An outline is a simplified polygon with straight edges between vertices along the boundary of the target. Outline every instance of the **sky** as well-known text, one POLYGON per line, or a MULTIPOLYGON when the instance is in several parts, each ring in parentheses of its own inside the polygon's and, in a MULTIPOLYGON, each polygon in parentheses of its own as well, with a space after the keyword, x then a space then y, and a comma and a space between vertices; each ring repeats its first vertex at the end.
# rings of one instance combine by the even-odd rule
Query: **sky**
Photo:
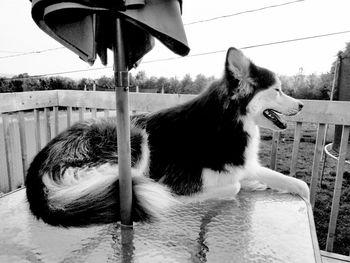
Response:
MULTIPOLYGON (((304 74, 325 73, 329 71, 338 51, 344 49, 347 42, 350 42, 350 23, 349 16, 350 0, 306 0, 302 1, 284 0, 184 0, 183 5, 183 24, 224 16, 226 17, 184 26, 191 51, 188 57, 160 62, 149 62, 154 60, 179 57, 158 42, 153 50, 145 56, 140 66, 136 69, 131 70, 132 75, 141 70, 145 71, 147 76, 183 77, 187 73, 194 77, 198 74, 218 77, 222 74, 226 50, 230 47, 242 48, 243 52, 256 64, 272 70, 281 75, 296 75, 302 67, 304 74), (349 31, 348 33, 306 40, 253 48, 245 48, 249 46, 338 32, 349 31), (197 54, 218 51, 224 51, 208 55, 193 56, 197 54), (272 8, 264 8, 284 3, 288 4, 272 8), (244 13, 245 11, 260 9, 259 11, 244 13), (242 12, 238 15, 231 15, 242 12)), ((101 76, 113 76, 111 58, 105 69, 98 60, 92 67, 83 61, 74 53, 66 49, 61 49, 28 55, 5 58, 1 58, 26 52, 30 52, 61 47, 61 45, 41 30, 34 22, 31 17, 31 2, 27 0, 0 0, 0 74, 7 76, 23 73, 34 75, 61 73, 57 75, 78 79, 83 77, 90 78, 97 78, 101 76), (65 74, 60 72, 90 70, 84 72, 65 74)), ((110 52, 109 58, 113 57, 110 52)))

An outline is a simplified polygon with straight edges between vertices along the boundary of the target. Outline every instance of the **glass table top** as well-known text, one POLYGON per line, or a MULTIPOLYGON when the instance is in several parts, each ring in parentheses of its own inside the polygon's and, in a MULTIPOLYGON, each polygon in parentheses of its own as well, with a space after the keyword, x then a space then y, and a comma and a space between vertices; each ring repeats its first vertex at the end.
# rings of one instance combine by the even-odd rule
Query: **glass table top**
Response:
POLYGON ((0 198, 0 262, 155 262, 304 262, 321 262, 310 206, 302 199, 294 195, 276 193, 272 191, 252 192, 240 192, 235 199, 214 199, 191 203, 184 203, 173 208, 157 222, 141 224, 135 224, 133 230, 122 230, 118 224, 112 224, 81 228, 68 228, 53 227, 37 220, 30 214, 25 196, 25 188, 0 198))

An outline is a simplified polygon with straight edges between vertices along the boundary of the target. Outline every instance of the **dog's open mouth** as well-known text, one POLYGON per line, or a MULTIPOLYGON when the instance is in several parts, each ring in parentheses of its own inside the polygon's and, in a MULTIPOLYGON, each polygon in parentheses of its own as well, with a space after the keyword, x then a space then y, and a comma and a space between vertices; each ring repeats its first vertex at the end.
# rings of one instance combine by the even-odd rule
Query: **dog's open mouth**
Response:
POLYGON ((287 128, 287 124, 279 117, 280 113, 277 111, 271 109, 267 109, 263 111, 263 115, 268 119, 276 126, 281 129, 285 129, 287 128))

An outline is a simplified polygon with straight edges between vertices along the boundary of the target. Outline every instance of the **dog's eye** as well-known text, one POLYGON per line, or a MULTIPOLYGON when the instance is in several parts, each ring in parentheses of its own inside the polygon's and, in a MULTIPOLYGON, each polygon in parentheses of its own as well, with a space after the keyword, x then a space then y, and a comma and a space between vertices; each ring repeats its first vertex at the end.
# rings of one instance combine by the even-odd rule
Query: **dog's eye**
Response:
POLYGON ((275 91, 279 92, 281 91, 277 88, 276 87, 275 91))

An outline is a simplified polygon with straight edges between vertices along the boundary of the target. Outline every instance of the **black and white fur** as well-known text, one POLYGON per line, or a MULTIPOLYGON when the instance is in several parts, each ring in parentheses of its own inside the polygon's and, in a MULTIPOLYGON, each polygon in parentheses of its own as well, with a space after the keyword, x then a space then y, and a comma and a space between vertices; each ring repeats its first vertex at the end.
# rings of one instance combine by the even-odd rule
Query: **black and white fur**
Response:
MULTIPOLYGON (((261 184, 280 191, 297 194, 308 200, 309 191, 305 182, 282 174, 261 166, 258 159, 259 139, 259 130, 258 125, 273 129, 282 129, 286 126, 280 118, 281 115, 293 115, 299 112, 302 106, 300 102, 284 94, 281 90, 281 84, 277 76, 269 70, 256 66, 240 51, 231 47, 227 53, 223 78, 213 83, 201 94, 187 103, 149 114, 132 117, 131 136, 133 202, 132 216, 134 221, 145 221, 160 215, 170 206, 182 200, 179 196, 187 196, 194 198, 217 196, 221 194, 237 195, 242 185, 257 181, 261 184)), ((30 165, 26 179, 27 195, 31 211, 35 216, 52 225, 69 226, 81 226, 119 221, 119 197, 117 142, 115 119, 96 119, 75 124, 52 140, 39 152, 30 165)))

